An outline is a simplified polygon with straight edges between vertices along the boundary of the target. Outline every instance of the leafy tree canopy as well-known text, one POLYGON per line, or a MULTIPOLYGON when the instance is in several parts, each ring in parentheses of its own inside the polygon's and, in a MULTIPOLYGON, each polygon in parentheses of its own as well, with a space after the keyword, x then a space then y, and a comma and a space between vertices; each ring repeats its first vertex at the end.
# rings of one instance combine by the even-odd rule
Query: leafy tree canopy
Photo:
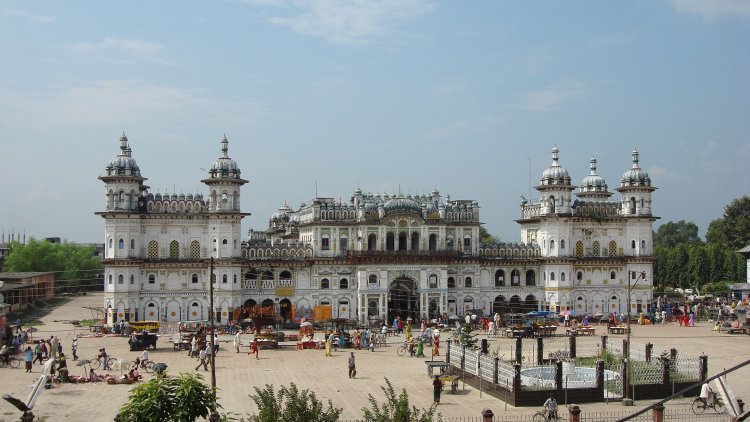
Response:
POLYGON ((698 226, 692 222, 688 222, 681 220, 677 222, 671 221, 661 225, 655 233, 653 241, 655 247, 674 247, 680 244, 700 244, 702 242, 698 234, 698 226))
POLYGON ((183 373, 176 377, 166 378, 154 378, 145 383, 138 386, 131 390, 129 400, 121 407, 118 417, 120 422, 191 422, 199 418, 207 418, 212 412, 216 411, 211 387, 205 384, 201 375, 197 374, 183 373))
POLYGON ((11 251, 5 262, 8 271, 15 272, 56 272, 56 280, 71 286, 93 284, 98 278, 96 274, 103 269, 102 263, 94 256, 94 246, 87 247, 66 243, 53 243, 46 241, 39 241, 32 238, 27 244, 16 242, 11 243, 11 251))
POLYGON ((722 244, 735 250, 740 249, 750 244, 750 196, 746 195, 736 199, 726 206, 724 211, 723 218, 711 222, 708 229, 706 237, 708 242, 722 244))
POLYGON ((479 231, 480 240, 480 244, 497 244, 501 243, 501 237, 490 234, 484 226, 480 226, 479 231))
POLYGON ((254 386, 255 394, 250 396, 257 406, 259 414, 248 417, 248 422, 276 422, 285 421, 308 422, 337 422, 343 409, 334 408, 330 399, 326 408, 322 401, 318 400, 315 394, 307 389, 300 391, 293 382, 289 387, 283 387, 276 393, 272 385, 266 384, 264 390, 254 386))

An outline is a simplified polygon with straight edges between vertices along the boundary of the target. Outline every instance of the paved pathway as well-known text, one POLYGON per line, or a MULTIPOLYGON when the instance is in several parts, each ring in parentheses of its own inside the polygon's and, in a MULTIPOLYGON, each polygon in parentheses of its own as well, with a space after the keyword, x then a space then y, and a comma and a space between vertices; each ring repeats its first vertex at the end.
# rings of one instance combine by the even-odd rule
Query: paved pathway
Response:
MULTIPOLYGON (((347 358, 351 350, 334 352, 334 357, 325 357, 323 351, 313 350, 296 351, 293 347, 277 350, 262 350, 258 361, 244 353, 234 353, 230 336, 221 336, 221 350, 217 356, 217 384, 220 389, 219 400, 225 410, 244 416, 257 410, 249 397, 255 385, 262 388, 266 383, 278 386, 294 382, 298 387, 312 389, 320 399, 332 401, 335 406, 344 408, 343 419, 356 419, 362 416, 361 408, 368 406, 368 393, 381 402, 384 397, 379 387, 387 376, 398 391, 407 388, 411 403, 419 407, 428 407, 432 400, 431 380, 427 376, 423 359, 396 356, 396 346, 404 337, 389 337, 389 346, 374 351, 356 351, 357 377, 349 380, 347 373, 347 358)), ((706 322, 694 328, 679 328, 674 325, 660 326, 634 326, 633 344, 651 342, 658 348, 677 347, 681 353, 695 355, 706 353, 709 357, 709 375, 747 359, 750 336, 712 333, 706 322)), ((43 392, 33 412, 47 421, 111 421, 119 408, 127 399, 130 385, 88 384, 64 384, 43 392)), ((496 415, 530 414, 538 409, 506 407, 504 403, 467 385, 457 395, 443 394, 439 411, 446 417, 477 417, 483 408, 492 408, 496 415)), ((38 338, 58 334, 68 357, 73 336, 81 332, 65 321, 76 319, 91 319, 91 312, 82 306, 99 306, 102 302, 101 293, 76 298, 59 307, 43 319, 45 325, 39 327, 38 338)), ((79 340, 79 357, 86 358, 95 356, 99 348, 106 347, 110 354, 118 358, 134 359, 140 352, 128 352, 127 338, 115 337, 83 338, 79 340)), ((26 373, 21 369, 0 368, 0 393, 7 393, 22 399, 27 397, 30 385, 38 378, 41 365, 35 365, 33 374, 26 373)), ((195 370, 196 360, 186 357, 186 352, 175 352, 165 336, 158 341, 158 349, 150 354, 153 361, 168 363, 171 374, 195 370)), ((750 368, 746 367, 728 378, 738 397, 750 398, 750 386, 746 381, 750 376, 750 368)), ((8 402, 0 401, 0 422, 17 420, 18 413, 8 402)), ((584 411, 623 411, 619 403, 582 405, 584 411)), ((69 361, 70 372, 84 374, 84 369, 69 361)), ((689 400, 674 401, 672 406, 689 406, 689 400)), ((244 335, 243 341, 249 345, 252 335, 244 335)), ((638 401, 637 406, 647 405, 647 401, 638 401)), ((209 379, 210 372, 199 371, 209 379)))

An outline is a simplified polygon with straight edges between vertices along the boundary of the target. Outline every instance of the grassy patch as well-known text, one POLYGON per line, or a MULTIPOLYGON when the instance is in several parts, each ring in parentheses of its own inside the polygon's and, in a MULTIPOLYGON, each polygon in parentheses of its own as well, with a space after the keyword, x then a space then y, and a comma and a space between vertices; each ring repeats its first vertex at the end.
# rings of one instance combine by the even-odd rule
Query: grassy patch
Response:
POLYGON ((88 327, 96 325, 99 321, 95 319, 84 319, 86 320, 75 321, 74 324, 78 326, 83 326, 88 327))

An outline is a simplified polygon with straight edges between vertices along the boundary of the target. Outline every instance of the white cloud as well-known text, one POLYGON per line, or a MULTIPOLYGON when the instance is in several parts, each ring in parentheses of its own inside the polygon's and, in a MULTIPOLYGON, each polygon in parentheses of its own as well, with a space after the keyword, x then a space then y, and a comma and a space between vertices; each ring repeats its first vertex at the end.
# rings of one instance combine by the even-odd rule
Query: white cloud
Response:
POLYGON ((26 11, 18 9, 7 9, 2 11, 2 14, 9 17, 22 18, 27 20, 33 23, 42 23, 42 24, 54 22, 59 19, 57 17, 51 16, 35 15, 26 11))
POLYGON ((273 16, 268 19, 273 24, 289 28, 298 33, 323 38, 334 43, 349 44, 364 44, 376 38, 389 34, 391 30, 390 26, 395 22, 417 17, 430 12, 435 7, 425 0, 289 0, 285 1, 253 0, 248 2, 257 6, 269 6, 284 7, 292 12, 286 16, 273 16))
POLYGON ((522 95, 521 104, 524 109, 534 111, 549 111, 557 109, 565 102, 579 100, 585 96, 589 91, 588 84, 580 81, 565 81, 557 85, 552 86, 540 91, 532 92, 522 95))
POLYGON ((744 0, 669 0, 677 12, 682 13, 696 15, 702 18, 704 21, 711 22, 715 21, 725 16, 737 16, 745 18, 750 18, 750 1, 744 0))
POLYGON ((72 51, 83 54, 113 51, 127 52, 138 56, 147 57, 152 57, 157 56, 164 50, 164 46, 160 44, 133 39, 122 39, 107 37, 101 41, 96 43, 86 42, 81 42, 74 44, 69 47, 72 51))

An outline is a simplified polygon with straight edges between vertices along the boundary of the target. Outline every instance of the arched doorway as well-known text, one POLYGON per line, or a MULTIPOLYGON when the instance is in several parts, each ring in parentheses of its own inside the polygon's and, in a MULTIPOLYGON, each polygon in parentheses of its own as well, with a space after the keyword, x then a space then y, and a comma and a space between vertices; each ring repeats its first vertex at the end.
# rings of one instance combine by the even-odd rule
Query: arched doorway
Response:
POLYGON ((378 302, 378 301, 374 299, 370 299, 368 302, 368 318, 379 315, 378 302))
POLYGON ((516 295, 513 295, 509 301, 508 310, 511 313, 518 313, 522 312, 522 308, 520 300, 520 297, 516 295))
POLYGON ((525 297, 524 306, 524 312, 528 312, 537 311, 538 309, 538 302, 534 295, 529 295, 525 297))
POLYGON ((413 321, 417 321, 420 316, 419 309, 419 297, 416 290, 417 285, 410 277, 400 277, 393 281, 389 289, 389 299, 388 303, 389 317, 389 321, 397 316, 401 316, 405 320, 410 316, 413 321))
POLYGON ((507 303, 505 297, 501 295, 497 296, 496 296, 493 302, 493 316, 495 312, 502 316, 507 312, 507 303))
POLYGON ((292 307, 291 302, 289 299, 285 298, 280 301, 280 313, 281 317, 285 322, 287 319, 291 319, 292 313, 292 307))
POLYGON ((437 299, 430 299, 429 304, 428 313, 428 317, 431 319, 436 319, 440 317, 440 312, 437 299))
POLYGON ((349 319, 351 314, 350 311, 349 300, 345 298, 343 298, 339 300, 338 307, 338 317, 344 319, 349 319))
POLYGON ((200 303, 196 301, 190 303, 188 315, 187 319, 192 321, 195 320, 202 320, 203 318, 202 307, 200 303))

